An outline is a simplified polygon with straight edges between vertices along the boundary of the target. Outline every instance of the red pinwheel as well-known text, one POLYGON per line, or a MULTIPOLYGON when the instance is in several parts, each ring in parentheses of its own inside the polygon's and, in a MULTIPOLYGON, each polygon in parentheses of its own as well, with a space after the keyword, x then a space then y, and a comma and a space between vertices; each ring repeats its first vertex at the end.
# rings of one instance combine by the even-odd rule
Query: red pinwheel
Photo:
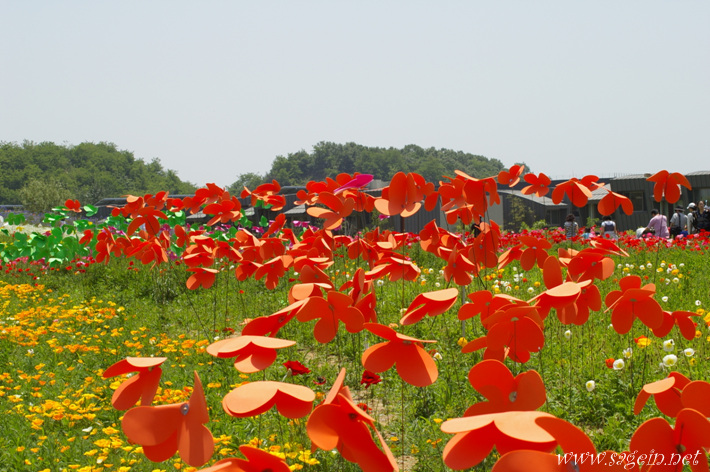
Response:
POLYGON ((258 381, 244 384, 234 389, 225 396, 222 402, 223 408, 227 414, 240 418, 256 416, 267 411, 275 406, 280 414, 289 418, 300 418, 310 414, 312 403, 315 399, 315 393, 307 387, 301 385, 271 381, 258 381))
POLYGON ((178 450, 182 460, 190 466, 198 467, 206 463, 212 455, 214 450, 214 441, 211 433, 204 425, 209 419, 203 388, 198 375, 195 371, 194 378, 194 389, 188 402, 167 405, 153 406, 142 406, 131 409, 124 416, 122 422, 122 428, 128 440, 141 446, 146 457, 153 462, 161 462, 171 458, 178 450))
POLYGON ((231 458, 223 459, 217 462, 208 468, 201 469, 197 472, 262 472, 266 471, 277 472, 291 472, 288 464, 281 458, 269 452, 253 447, 247 445, 243 445, 238 448, 247 459, 231 458))
POLYGON ((362 364, 366 369, 376 373, 385 371, 396 365, 397 371, 403 381, 415 386, 422 387, 433 384, 438 376, 438 370, 435 362, 429 353, 422 347, 421 343, 432 343, 436 341, 421 340, 398 333, 391 328, 375 323, 366 323, 363 327, 374 334, 387 340, 387 342, 379 343, 368 348, 362 355, 362 364))
POLYGON ((700 314, 687 311, 678 311, 670 312, 663 310, 663 323, 653 330, 654 335, 660 338, 667 336, 676 324, 682 336, 689 341, 694 339, 695 337, 697 323, 690 318, 695 317, 700 317, 700 314))
POLYGON ((308 435, 315 446, 321 449, 328 450, 337 449, 346 460, 358 464, 362 470, 382 472, 398 471, 395 459, 378 431, 374 428, 374 419, 355 404, 347 387, 343 385, 346 369, 342 369, 336 381, 323 402, 315 408, 309 417, 306 427, 308 435), (372 437, 371 429, 378 437, 381 449, 377 447, 372 437))
POLYGON ((585 206, 588 200, 592 195, 592 191, 602 186, 596 182, 599 178, 593 175, 588 175, 580 180, 573 178, 565 182, 558 184, 553 191, 551 197, 554 204, 559 204, 566 194, 574 206, 580 208, 585 206))
POLYGON ((504 170, 499 173, 497 179, 499 184, 503 185, 507 185, 511 188, 518 184, 522 175, 524 171, 525 167, 524 165, 512 165, 508 171, 504 170))
POLYGON ((568 472, 572 470, 580 472, 623 472, 631 470, 637 470, 637 464, 625 461, 620 455, 614 455, 608 451, 598 455, 593 443, 585 433, 574 425, 556 417, 540 417, 535 420, 536 424, 552 436, 565 454, 550 454, 538 451, 528 450, 516 450, 505 454, 496 462, 491 472, 526 472, 530 471, 543 472, 568 472))
POLYGON ((708 464, 706 449, 710 447, 710 421, 700 413, 692 409, 683 409, 678 414, 673 428, 664 418, 652 418, 643 423, 634 433, 631 438, 629 449, 640 454, 653 455, 665 458, 660 464, 654 463, 651 470, 663 472, 667 471, 672 472, 682 469, 681 460, 685 458, 693 472, 708 471, 708 464), (673 457, 680 458, 675 463, 669 458, 673 457))
POLYGON ((140 400, 142 406, 150 406, 157 391, 162 373, 160 366, 168 358, 164 357, 147 358, 137 357, 129 357, 116 363, 109 367, 103 374, 104 379, 137 371, 137 374, 123 382, 114 392, 112 398, 112 406, 118 410, 126 410, 134 406, 140 400))
POLYGON ((532 411, 542 406, 546 400, 546 393, 544 384, 539 374, 533 370, 522 373, 514 377, 508 368, 500 361, 491 359, 479 362, 469 371, 468 378, 471 386, 489 401, 476 403, 466 410, 465 416, 470 416, 508 411, 532 411))
POLYGON ((547 250, 553 246, 551 244, 547 239, 530 236, 521 235, 519 239, 527 248, 522 253, 520 260, 522 269, 529 272, 536 263, 539 268, 543 268, 544 261, 549 257, 547 250))
POLYGON ((605 299, 605 303, 608 307, 606 311, 612 310, 611 322, 615 330, 620 334, 625 334, 629 332, 634 320, 638 318, 651 329, 657 329, 663 322, 663 310, 656 300, 652 298, 655 293, 655 284, 648 284, 641 287, 642 282, 640 276, 626 276, 619 281, 620 290, 612 291, 608 293, 605 299))
POLYGON ((540 173, 537 177, 533 174, 527 173, 523 178, 529 185, 525 187, 520 192, 525 195, 529 195, 534 194, 538 197, 542 197, 546 195, 549 191, 549 185, 552 183, 549 177, 543 173, 540 173))
POLYGON ((597 208, 600 214, 605 216, 613 214, 620 205, 626 215, 631 215, 633 212, 633 204, 629 198, 623 195, 611 191, 607 189, 608 193, 598 203, 597 208))
POLYGON ((77 213, 81 213, 82 209, 81 208, 80 202, 77 200, 67 199, 65 202, 65 206, 67 210, 77 213))
POLYGON ((400 324, 404 326, 416 323, 426 316, 434 317, 446 312, 456 301, 458 294, 457 288, 450 288, 444 290, 422 293, 416 296, 400 321, 400 324))
POLYGON ((510 411, 452 419, 441 423, 441 430, 445 433, 456 435, 446 444, 443 453, 444 463, 450 468, 457 470, 471 468, 483 461, 495 447, 501 455, 511 451, 521 449, 550 452, 556 447, 557 442, 553 436, 536 424, 538 418, 553 418, 551 414, 535 411, 510 411))
POLYGON ((680 173, 670 173, 666 170, 662 170, 647 179, 646 181, 655 182, 654 189, 654 197, 655 201, 660 202, 664 196, 668 203, 673 204, 679 200, 681 195, 680 186, 682 185, 691 191, 692 187, 686 177, 680 173))
POLYGON ((638 415, 652 395, 659 410, 664 414, 671 417, 676 417, 683 407, 681 399, 681 393, 686 385, 691 382, 688 378, 677 372, 671 372, 667 378, 644 385, 638 395, 634 405, 634 414, 638 415))
POLYGON ((360 332, 363 328, 364 318, 360 310, 354 307, 352 298, 345 294, 332 290, 327 293, 327 299, 319 297, 313 297, 308 299, 303 307, 298 311, 297 318, 300 322, 305 322, 318 319, 314 327, 314 336, 319 343, 327 343, 333 340, 337 333, 340 321, 344 324, 347 330, 352 333, 360 332))
POLYGON ((221 340, 213 343, 208 346, 206 350, 210 355, 221 358, 235 357, 234 365, 236 369, 243 373, 253 373, 263 370, 272 365, 278 355, 276 350, 296 345, 295 341, 262 336, 243 335, 238 337, 221 340))

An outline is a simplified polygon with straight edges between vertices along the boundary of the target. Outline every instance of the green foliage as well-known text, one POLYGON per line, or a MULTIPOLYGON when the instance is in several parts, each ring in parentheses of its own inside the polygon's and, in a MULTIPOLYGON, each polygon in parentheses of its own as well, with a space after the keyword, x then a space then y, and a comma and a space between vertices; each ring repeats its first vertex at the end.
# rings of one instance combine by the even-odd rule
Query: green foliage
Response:
POLYGON ((20 201, 26 211, 37 213, 42 213, 50 211, 54 207, 62 204, 71 196, 71 192, 58 180, 52 177, 45 179, 33 179, 26 183, 19 191, 20 201))
POLYGON ((530 225, 534 225, 534 211, 525 205, 523 199, 516 196, 511 196, 510 201, 510 218, 505 225, 505 229, 511 231, 519 231, 523 229, 530 229, 530 225))
POLYGON ((327 176, 333 176, 344 172, 349 173, 358 172, 371 174, 377 179, 388 181, 399 171, 420 173, 427 181, 437 182, 445 175, 453 176, 455 170, 462 170, 475 177, 486 177, 495 175, 505 167, 499 160, 448 149, 424 148, 414 145, 408 145, 401 149, 369 147, 353 143, 340 144, 329 142, 321 142, 315 145, 311 153, 302 150, 285 156, 277 156, 264 180, 268 181, 275 179, 282 185, 304 185, 310 180, 322 181, 327 176))
POLYGON ((239 195, 243 190, 245 186, 250 190, 254 190, 258 186, 266 181, 264 176, 257 173, 249 172, 247 173, 240 174, 237 176, 237 180, 227 187, 227 190, 233 195, 239 195))
MULTIPOLYGON (((183 182, 173 170, 164 170, 158 158, 148 163, 135 158, 131 152, 117 149, 113 143, 83 143, 75 146, 54 144, 50 142, 36 143, 26 141, 19 145, 15 143, 0 142, 0 204, 17 204, 22 201, 21 190, 32 181, 39 181, 51 187, 60 187, 68 191, 63 198, 77 199, 83 203, 95 203, 104 198, 130 194, 155 193, 162 190, 180 194, 191 193, 195 190, 195 186, 188 182, 183 182)), ((55 201, 50 205, 56 205, 60 201, 55 201)))

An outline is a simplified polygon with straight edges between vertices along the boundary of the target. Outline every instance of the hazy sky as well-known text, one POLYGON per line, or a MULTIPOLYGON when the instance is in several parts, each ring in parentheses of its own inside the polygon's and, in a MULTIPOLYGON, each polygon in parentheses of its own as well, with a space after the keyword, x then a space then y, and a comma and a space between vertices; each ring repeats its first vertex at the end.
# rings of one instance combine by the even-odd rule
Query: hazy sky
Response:
POLYGON ((704 0, 488 1, 249 1, 0 1, 0 141, 111 142, 147 161, 156 157, 186 181, 227 185, 243 172, 266 173, 275 157, 306 149, 321 141, 399 148, 407 144, 458 150, 501 160, 507 166, 523 160, 535 171, 554 176, 654 172, 661 169, 683 172, 710 169, 710 4, 704 0))

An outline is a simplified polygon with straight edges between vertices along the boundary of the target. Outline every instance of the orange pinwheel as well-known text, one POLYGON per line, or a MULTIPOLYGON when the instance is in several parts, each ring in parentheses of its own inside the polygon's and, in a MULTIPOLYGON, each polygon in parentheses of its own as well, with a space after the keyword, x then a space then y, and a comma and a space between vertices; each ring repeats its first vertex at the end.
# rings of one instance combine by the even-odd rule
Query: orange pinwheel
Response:
POLYGON ((400 324, 404 326, 416 323, 426 316, 434 317, 446 312, 456 301, 459 291, 455 288, 450 288, 444 290, 422 293, 416 296, 400 321, 400 324))
POLYGON ((707 400, 710 398, 710 383, 703 381, 692 381, 683 387, 681 397, 681 401, 684 408, 690 408, 699 412, 706 417, 710 417, 710 405, 707 400))
POLYGON ((508 305, 516 304, 527 305, 527 303, 523 301, 505 294, 494 294, 487 290, 480 290, 467 295, 472 303, 466 303, 459 309, 458 316, 459 320, 465 320, 475 316, 479 315, 483 323, 490 315, 508 305))
POLYGON ((667 378, 644 385, 638 395, 634 405, 634 414, 638 415, 641 411, 648 400, 652 395, 659 410, 664 414, 671 417, 676 417, 683 407, 681 399, 681 393, 686 385, 691 382, 688 378, 677 372, 671 372, 667 378))
POLYGON ((508 171, 504 170, 499 173, 497 179, 499 184, 503 185, 507 185, 512 188, 518 184, 522 175, 524 171, 525 167, 524 165, 512 165, 508 171))
POLYGON ((195 267, 186 269, 193 273, 186 282, 187 289, 194 290, 200 287, 207 289, 212 288, 219 270, 203 267, 195 267))
POLYGON ((682 185, 691 191, 692 187, 686 177, 680 173, 670 173, 666 170, 662 170, 647 179, 646 181, 655 182, 654 189, 654 197, 655 201, 660 202, 664 196, 668 203, 673 204, 679 200, 681 195, 680 186, 682 185))
POLYGON ((527 173, 523 178, 529 185, 525 187, 520 192, 525 195, 529 195, 534 194, 538 197, 543 197, 549 192, 549 188, 551 181, 549 177, 543 173, 540 173, 537 177, 533 174, 527 173))
POLYGON ((638 318, 651 329, 657 329, 663 322, 663 310, 656 300, 652 298, 655 293, 655 284, 649 284, 641 287, 641 276, 626 276, 619 281, 620 290, 612 291, 608 293, 605 299, 605 303, 608 307, 606 311, 612 310, 611 323, 618 334, 625 334, 629 332, 634 320, 638 318))
POLYGON ((420 275, 421 271, 414 262, 400 255, 391 252, 390 255, 381 258, 376 264, 376 266, 365 274, 368 279, 374 279, 385 275, 389 275, 389 280, 393 282, 397 281, 403 278, 408 281, 412 281, 420 275))
POLYGON ((67 210, 77 213, 81 213, 82 209, 81 208, 80 202, 77 200, 67 199, 65 202, 65 206, 67 210))
POLYGON ((528 248, 523 251, 520 259, 521 267, 526 271, 532 270, 536 263, 539 268, 543 268, 543 264, 550 254, 546 251, 552 247, 551 243, 546 238, 537 238, 530 236, 520 235, 519 240, 528 248))
POLYGON ((212 456, 214 449, 214 442, 211 432, 203 425, 209 421, 208 412, 203 388, 197 373, 194 372, 194 389, 188 402, 167 405, 151 406, 142 406, 131 409, 124 416, 122 422, 122 428, 128 440, 141 446, 146 457, 153 462, 161 462, 171 458, 178 450, 182 460, 190 466, 199 467, 206 463, 212 456))
POLYGON ((149 406, 152 402, 158 388, 162 370, 159 366, 168 359, 165 357, 145 358, 139 357, 129 357, 116 363, 109 367, 103 374, 104 379, 137 371, 138 373, 125 381, 114 391, 112 398, 112 406, 118 410, 126 410, 132 407, 140 400, 142 406, 149 406))
POLYGON ((542 316, 546 317, 551 308, 555 308, 557 316, 561 323, 566 325, 573 323, 581 326, 588 320, 590 309, 597 310, 601 309, 601 296, 597 287, 593 285, 591 280, 586 280, 581 282, 563 281, 560 263, 557 258, 550 256, 546 260, 543 267, 543 278, 547 290, 530 300, 536 307, 542 316))
POLYGON ((587 204, 588 199, 592 197, 592 191, 602 186, 596 182, 599 178, 593 175, 589 175, 584 177, 580 180, 573 178, 565 182, 558 184, 553 191, 551 197, 554 204, 559 204, 566 194, 573 206, 580 208, 587 204))
POLYGON ((470 416, 508 411, 532 411, 542 406, 546 400, 546 392, 544 384, 539 374, 533 370, 521 373, 515 377, 503 363, 497 360, 490 359, 479 362, 469 371, 468 378, 471 386, 489 401, 476 403, 467 409, 464 415, 470 416))
POLYGON ((535 411, 512 411, 457 418, 446 421, 441 424, 441 430, 445 433, 456 435, 446 444, 443 453, 444 463, 450 468, 457 470, 471 468, 483 461, 495 447, 501 455, 514 450, 523 449, 546 452, 550 452, 556 447, 557 442, 553 436, 536 424, 536 418, 554 417, 547 413, 535 411))
POLYGON ((664 418, 652 418, 641 424, 631 437, 629 449, 640 454, 657 454, 653 457, 662 457, 666 458, 661 464, 654 463, 651 470, 662 472, 673 472, 681 469, 680 460, 685 459, 693 472, 708 471, 708 462, 705 450, 710 447, 710 421, 700 413, 692 409, 683 409, 678 413, 675 424, 672 428, 664 418), (679 458, 678 463, 668 459, 672 457, 679 458))
POLYGON ((225 396, 222 402, 223 408, 227 414, 240 418, 256 416, 267 411, 275 406, 281 415, 290 418, 299 418, 310 414, 312 403, 315 399, 315 393, 309 388, 301 385, 271 381, 258 381, 244 384, 234 389, 225 396))
POLYGON ((488 330, 487 335, 471 341, 462 348, 463 353, 472 352, 486 347, 484 358, 502 360, 507 356, 516 362, 525 363, 530 359, 530 353, 539 351, 544 345, 543 323, 535 307, 524 305, 508 305, 489 316, 483 323, 488 330))
POLYGON ((626 215, 631 215, 633 212, 633 204, 629 198, 623 195, 619 194, 607 189, 608 193, 598 203, 597 208, 599 213, 604 216, 613 214, 620 205, 626 215))
POLYGON ((262 265, 258 267, 254 273, 254 277, 257 281, 265 277, 265 286, 270 290, 274 290, 278 284, 279 280, 283 277, 287 270, 293 262, 293 258, 289 255, 281 255, 283 256, 278 256, 266 262, 262 265))
POLYGON ((565 454, 549 454, 544 452, 529 450, 516 450, 505 454, 496 462, 491 472, 568 472, 572 470, 580 472, 623 472, 631 470, 638 470, 636 464, 627 462, 620 456, 607 451, 598 455, 594 444, 584 432, 570 423, 555 417, 540 417, 535 420, 536 424, 551 435, 565 454))
POLYGON ((689 341, 694 339, 695 337, 697 323, 690 318, 700 316, 700 314, 687 311, 678 311, 670 312, 663 310, 663 320, 662 324, 652 331, 656 337, 664 337, 669 334, 673 327, 673 326, 677 325, 682 336, 689 341))
POLYGON ((295 345, 295 341, 262 336, 243 335, 238 337, 221 340, 213 343, 208 346, 206 350, 210 355, 221 358, 235 357, 234 365, 236 369, 243 373, 254 373, 265 369, 271 365, 275 360, 277 356, 277 350, 295 345))
POLYGON ((334 195, 329 192, 323 192, 318 195, 318 202, 326 206, 326 208, 312 206, 307 209, 307 213, 313 217, 325 219, 323 229, 328 230, 332 230, 341 226, 343 220, 353 212, 355 204, 355 200, 344 197, 340 195, 334 195))
POLYGON ((381 213, 389 216, 400 215, 404 218, 415 214, 421 207, 421 201, 430 194, 434 193, 434 185, 425 181, 419 174, 398 172, 392 178, 389 186, 383 189, 381 198, 375 200, 375 208, 381 213))
POLYGON ((395 460, 379 432, 374 426, 374 419, 356 405, 351 397, 348 387, 343 385, 346 369, 342 369, 335 382, 322 404, 318 405, 310 415, 306 427, 308 435, 315 447, 325 450, 337 449, 346 460, 358 464, 362 470, 387 472, 398 470, 395 460), (371 428, 376 433, 382 449, 378 448, 372 437, 371 428))
POLYGON ((344 324, 347 330, 352 333, 360 332, 363 328, 364 318, 360 310, 354 307, 352 298, 345 294, 332 290, 327 293, 327 299, 319 297, 312 297, 308 299, 302 308, 298 311, 297 318, 300 322, 305 322, 318 319, 314 327, 314 336, 319 343, 327 343, 333 340, 337 334, 340 321, 344 324))
POLYGON ((291 472, 288 464, 281 458, 269 452, 247 445, 243 445, 238 448, 247 459, 231 458, 223 459, 206 468, 198 470, 201 472, 262 472, 266 471, 277 472, 291 472))
POLYGON ((377 373, 384 372, 395 365, 399 376, 406 382, 414 386, 423 387, 433 384, 438 376, 438 369, 435 362, 429 353, 422 347, 422 343, 432 343, 437 341, 424 341, 398 333, 390 327, 374 323, 366 323, 363 327, 374 334, 387 340, 387 342, 379 343, 368 348, 362 355, 362 363, 365 369, 377 373))
POLYGON ((467 256, 468 249, 465 247, 458 247, 450 251, 447 264, 444 268, 444 279, 448 282, 453 279, 454 283, 463 286, 470 284, 473 278, 473 273, 478 274, 478 266, 470 261, 467 256))
POLYGON ((306 300, 299 300, 286 307, 270 315, 263 316, 250 320, 244 327, 242 331, 242 335, 268 336, 274 337, 283 326, 293 319, 306 302, 306 300))
POLYGON ((265 183, 260 185, 252 192, 245 186, 240 195, 243 198, 250 197, 252 207, 256 206, 259 200, 273 211, 280 211, 286 203, 286 199, 283 195, 279 195, 281 188, 279 184, 275 179, 270 183, 265 183))

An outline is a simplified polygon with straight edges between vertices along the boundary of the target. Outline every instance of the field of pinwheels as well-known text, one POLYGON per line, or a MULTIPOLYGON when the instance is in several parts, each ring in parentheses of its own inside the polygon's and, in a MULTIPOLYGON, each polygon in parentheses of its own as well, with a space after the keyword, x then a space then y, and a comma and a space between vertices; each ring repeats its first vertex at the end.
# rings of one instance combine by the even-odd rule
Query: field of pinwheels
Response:
MULTIPOLYGON (((44 231, 21 232, 21 217, 13 215, 0 237, 0 471, 140 471, 433 470, 529 471, 564 470, 673 470, 708 470, 707 451, 710 446, 708 289, 706 234, 673 240, 623 235, 619 240, 566 238, 560 230, 505 233, 486 214, 498 201, 497 186, 517 183, 522 170, 516 166, 496 178, 476 179, 461 172, 436 187, 415 174, 397 174, 377 199, 362 190, 372 177, 356 173, 309 184, 298 196, 320 225, 293 227, 282 214, 260 227, 247 224, 238 199, 213 184, 184 199, 174 199, 163 193, 131 198, 102 223, 89 220, 95 208, 70 201, 45 217, 44 231), (439 202, 449 222, 477 226, 473 233, 447 231, 432 221, 417 234, 362 228, 350 236, 339 231, 342 220, 359 211, 407 217, 439 202), (200 211, 212 217, 206 225, 187 225, 186 216, 200 211)), ((551 189, 545 175, 527 175, 528 193, 583 205, 597 184, 592 175, 551 189)), ((252 204, 278 212, 285 202, 276 181, 242 193, 252 204)), ((654 175, 656 198, 676 203, 684 177, 666 172, 654 175)), ((632 210, 622 196, 611 192, 598 207, 601 214, 632 210)))

